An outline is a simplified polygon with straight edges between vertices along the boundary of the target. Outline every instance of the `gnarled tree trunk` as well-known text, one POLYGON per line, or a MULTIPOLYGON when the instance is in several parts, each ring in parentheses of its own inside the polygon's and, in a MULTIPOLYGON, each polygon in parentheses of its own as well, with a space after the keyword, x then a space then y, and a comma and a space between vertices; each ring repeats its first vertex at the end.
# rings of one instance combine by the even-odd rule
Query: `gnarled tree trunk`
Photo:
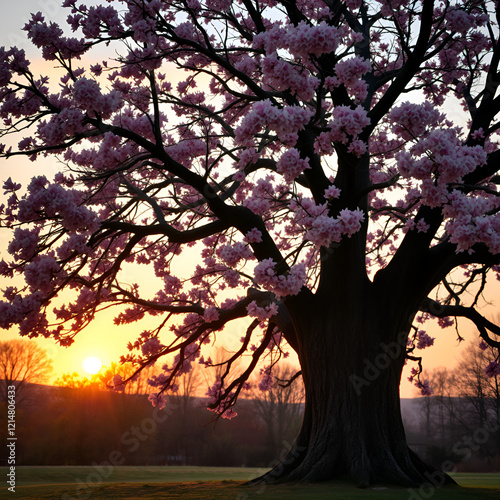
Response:
POLYGON ((399 386, 406 355, 406 345, 411 322, 405 308, 398 308, 383 304, 381 298, 373 295, 359 297, 349 305, 343 296, 320 301, 316 295, 309 304, 296 302, 293 308, 293 318, 306 395, 303 424, 298 437, 285 459, 273 469, 254 482, 309 481, 320 481, 351 477, 361 488, 377 482, 414 486, 438 480, 440 484, 455 483, 449 476, 424 463, 407 445, 400 409, 399 386))

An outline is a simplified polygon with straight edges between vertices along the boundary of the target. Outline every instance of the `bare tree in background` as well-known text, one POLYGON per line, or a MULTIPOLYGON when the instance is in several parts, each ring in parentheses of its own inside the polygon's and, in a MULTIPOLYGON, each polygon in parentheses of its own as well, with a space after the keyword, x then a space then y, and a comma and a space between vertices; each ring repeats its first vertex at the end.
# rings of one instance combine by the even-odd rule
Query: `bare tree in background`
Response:
POLYGON ((488 375, 485 369, 490 363, 494 363, 497 355, 496 351, 483 342, 472 341, 463 351, 459 362, 454 370, 448 371, 443 367, 424 373, 434 393, 422 399, 421 414, 423 418, 422 427, 425 432, 428 444, 427 457, 430 461, 440 462, 453 456, 458 451, 457 460, 461 461, 466 455, 460 453, 461 447, 456 445, 466 436, 474 436, 478 429, 487 429, 487 441, 475 444, 473 449, 480 458, 486 458, 490 463, 492 458, 500 453, 500 432, 491 432, 491 429, 498 428, 500 423, 500 375, 496 374, 488 375))
POLYGON ((422 427, 425 432, 426 439, 438 439, 442 446, 450 430, 449 423, 454 418, 456 410, 454 402, 456 398, 455 389, 454 376, 452 372, 443 367, 438 368, 425 372, 425 377, 429 382, 430 387, 432 387, 432 394, 423 398, 422 402, 421 413, 424 418, 422 422, 422 427))
POLYGON ((484 367, 495 360, 497 353, 484 343, 479 344, 472 342, 467 346, 455 371, 454 382, 456 393, 466 402, 461 413, 461 421, 464 427, 470 432, 485 425, 488 420, 499 419, 500 403, 500 374, 495 374, 490 377, 485 373, 484 367))
POLYGON ((195 365, 191 371, 182 375, 178 380, 178 390, 173 394, 177 396, 182 407, 182 411, 184 415, 186 414, 195 397, 199 395, 202 384, 202 377, 199 365, 195 365))
POLYGON ((256 414, 263 420, 267 428, 269 448, 274 453, 278 452, 283 449, 283 442, 291 438, 289 435, 294 435, 294 425, 301 421, 299 419, 302 413, 302 405, 304 398, 304 389, 301 377, 296 377, 292 380, 297 370, 286 364, 278 364, 273 367, 272 373, 273 381, 271 387, 266 391, 257 389, 253 391, 253 403, 256 414))
POLYGON ((18 339, 9 341, 0 341, 0 395, 2 401, 6 401, 7 391, 7 387, 14 385, 16 388, 16 402, 18 405, 26 400, 26 387, 31 383, 35 383, 42 384, 48 381, 52 368, 52 361, 48 356, 45 350, 32 341, 18 339))

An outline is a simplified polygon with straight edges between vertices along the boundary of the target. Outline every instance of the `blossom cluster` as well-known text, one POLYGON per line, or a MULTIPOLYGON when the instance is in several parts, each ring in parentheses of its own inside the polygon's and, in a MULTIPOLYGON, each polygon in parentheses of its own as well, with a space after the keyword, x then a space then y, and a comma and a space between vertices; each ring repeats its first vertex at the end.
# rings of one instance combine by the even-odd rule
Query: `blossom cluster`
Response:
POLYGON ((335 66, 335 77, 326 77, 325 82, 326 89, 332 90, 341 85, 344 85, 349 94, 353 96, 355 102, 360 102, 366 99, 368 87, 366 82, 362 78, 363 75, 371 70, 371 65, 369 61, 356 57, 348 59, 344 59, 338 62, 335 66))
POLYGON ((453 182, 460 182, 463 177, 486 162, 486 153, 483 147, 477 146, 463 146, 455 129, 437 129, 429 132, 426 137, 421 139, 407 151, 400 152, 396 155, 399 170, 404 177, 412 177, 423 180, 432 178, 432 174, 436 174, 440 186, 453 182))
POLYGON ((433 390, 430 384, 429 380, 426 379, 422 382, 419 377, 420 374, 420 370, 416 368, 411 368, 411 374, 407 379, 414 384, 420 391, 422 396, 429 396, 433 394, 433 390))
POLYGON ((82 232, 95 232, 100 226, 100 221, 97 214, 82 204, 83 200, 81 191, 66 189, 60 185, 55 183, 49 183, 48 179, 44 176, 37 176, 32 179, 27 189, 28 194, 19 201, 18 206, 17 219, 21 222, 30 222, 39 220, 42 213, 49 218, 59 217, 63 226, 69 231, 82 232))
POLYGON ((59 54, 66 58, 79 58, 88 50, 88 46, 83 39, 79 39, 71 37, 65 37, 62 29, 55 23, 47 24, 41 12, 34 14, 28 23, 24 26, 24 30, 28 33, 28 38, 38 47, 42 49, 42 53, 45 60, 55 60, 59 54))
POLYGON ((237 143, 250 148, 255 146, 255 136, 263 129, 267 127, 276 133, 280 141, 285 145, 294 146, 298 139, 298 132, 302 130, 312 117, 314 111, 297 106, 285 106, 281 108, 273 105, 269 99, 256 102, 252 107, 249 113, 246 114, 241 123, 235 130, 235 135, 237 143))
POLYGON ((274 380, 272 376, 272 372, 271 367, 267 367, 260 370, 261 378, 261 379, 258 385, 259 390, 265 392, 269 391, 273 386, 274 382, 274 380))
POLYGON ((491 361, 485 369, 484 368, 484 373, 485 373, 487 377, 492 378, 500 375, 500 363, 497 361, 491 361))
POLYGON ((241 242, 237 242, 233 244, 229 244, 221 245, 217 247, 216 254, 224 263, 230 267, 234 267, 242 260, 250 260, 254 258, 253 253, 248 245, 241 242))
POLYGON ((425 331, 421 330, 416 334, 417 346, 416 344, 417 349, 424 349, 433 345, 435 339, 429 336, 425 331))
POLYGON ((336 28, 323 21, 315 25, 311 25, 303 21, 294 26, 287 26, 286 28, 276 24, 271 28, 253 37, 253 47, 265 50, 267 54, 273 54, 280 48, 286 48, 293 55, 298 58, 308 60, 310 55, 319 56, 333 52, 337 49, 342 39, 342 32, 336 28))
MULTIPOLYGON (((327 247, 334 243, 339 243, 343 236, 351 237, 360 230, 365 219, 365 215, 363 211, 359 209, 351 210, 346 208, 341 210, 336 218, 328 214, 328 204, 316 205, 312 199, 304 198, 298 203, 294 202, 295 218, 295 223, 306 230, 305 237, 317 246, 323 246, 327 247)), ((331 196, 338 196, 339 193, 337 189, 326 192, 331 196)))
POLYGON ((263 81, 267 88, 280 91, 289 89, 292 95, 296 95, 307 102, 314 97, 314 94, 319 85, 319 81, 317 77, 311 76, 307 71, 299 69, 289 62, 279 59, 275 55, 265 58, 262 63, 263 81))
POLYGON ((310 168, 308 158, 302 159, 299 152, 296 148, 291 148, 284 152, 277 163, 276 167, 278 172, 283 174, 286 183, 290 183, 300 175, 306 169, 310 168))
POLYGON ((453 8, 448 11, 446 17, 446 26, 450 31, 464 35, 472 29, 486 24, 488 20, 487 14, 481 13, 470 13, 458 8, 453 8))
POLYGON ((305 284, 306 276, 306 271, 304 263, 293 265, 286 274, 277 274, 275 270, 276 262, 271 258, 263 260, 257 264, 254 270, 254 277, 255 283, 272 292, 278 297, 293 295, 297 295, 305 284))
POLYGON ((478 242, 484 242, 493 254, 500 252, 500 217, 498 213, 494 213, 500 206, 500 200, 496 197, 489 197, 467 196, 457 190, 453 190, 447 197, 448 202, 445 206, 443 211, 448 218, 446 225, 446 229, 450 235, 450 241, 456 244, 458 252, 465 251, 470 251, 471 247, 478 242))
POLYGON ((256 301, 252 301, 247 307, 247 312, 250 317, 255 317, 261 322, 265 321, 265 320, 270 318, 278 313, 278 307, 276 303, 272 303, 263 307, 259 306, 256 301))
POLYGON ((151 393, 148 397, 148 399, 151 403, 153 407, 157 407, 160 410, 166 407, 167 401, 167 399, 165 395, 161 393, 162 394, 155 393, 151 393))
POLYGON ((347 106, 338 106, 333 111, 333 120, 328 123, 329 131, 321 133, 318 138, 316 144, 316 150, 322 154, 332 154, 334 150, 333 143, 340 143, 348 146, 348 151, 359 157, 366 152, 367 148, 366 143, 360 140, 358 136, 370 122, 366 111, 362 106, 358 106, 354 109, 347 106))
POLYGON ((209 410, 222 414, 222 418, 231 419, 237 416, 237 412, 228 405, 230 403, 232 394, 227 395, 225 398, 222 398, 222 393, 223 389, 222 387, 221 380, 217 379, 213 385, 209 387, 206 394, 208 397, 207 406, 209 410))

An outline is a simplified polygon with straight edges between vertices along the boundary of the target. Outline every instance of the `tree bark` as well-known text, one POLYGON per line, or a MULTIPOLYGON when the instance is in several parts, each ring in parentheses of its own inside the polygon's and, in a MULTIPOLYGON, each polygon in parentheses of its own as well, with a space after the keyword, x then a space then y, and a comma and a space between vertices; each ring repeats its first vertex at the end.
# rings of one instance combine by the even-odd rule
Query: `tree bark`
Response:
POLYGON ((362 294, 354 301, 337 294, 326 300, 318 300, 318 294, 308 304, 297 300, 290 309, 299 343, 298 353, 302 369, 306 398, 302 428, 294 444, 285 459, 265 475, 257 479, 252 483, 294 481, 314 482, 350 477, 362 488, 376 482, 412 486, 438 481, 440 485, 454 482, 449 476, 424 463, 407 445, 400 409, 399 386, 406 355, 406 345, 411 323, 407 308, 383 305, 379 297, 362 294))

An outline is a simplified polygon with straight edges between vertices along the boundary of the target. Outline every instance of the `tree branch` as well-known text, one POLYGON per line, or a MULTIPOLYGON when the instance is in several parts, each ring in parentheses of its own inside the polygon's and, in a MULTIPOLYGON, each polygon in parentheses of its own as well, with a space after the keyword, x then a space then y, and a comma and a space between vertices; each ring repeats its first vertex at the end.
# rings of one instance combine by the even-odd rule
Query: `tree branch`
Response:
POLYGON ((427 312, 436 317, 441 318, 452 316, 457 317, 464 317, 473 322, 479 331, 481 338, 489 345, 500 349, 500 340, 493 340, 488 333, 488 330, 496 336, 500 337, 500 326, 496 325, 480 314, 477 310, 472 307, 468 307, 459 305, 444 305, 430 298, 426 298, 421 304, 420 309, 423 312, 427 312))

